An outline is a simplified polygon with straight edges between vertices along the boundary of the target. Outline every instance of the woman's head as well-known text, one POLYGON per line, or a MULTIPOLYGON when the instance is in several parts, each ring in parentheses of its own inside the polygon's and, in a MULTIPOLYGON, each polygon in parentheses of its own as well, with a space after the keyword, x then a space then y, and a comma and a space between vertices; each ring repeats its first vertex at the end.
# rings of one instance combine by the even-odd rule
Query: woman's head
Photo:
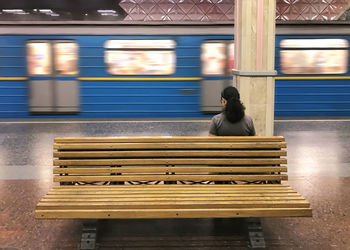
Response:
POLYGON ((221 93, 221 101, 224 107, 224 111, 227 119, 232 123, 240 121, 244 116, 245 114, 244 112, 245 108, 241 102, 240 99, 240 95, 238 91, 235 87, 231 86, 229 86, 224 89, 221 93))

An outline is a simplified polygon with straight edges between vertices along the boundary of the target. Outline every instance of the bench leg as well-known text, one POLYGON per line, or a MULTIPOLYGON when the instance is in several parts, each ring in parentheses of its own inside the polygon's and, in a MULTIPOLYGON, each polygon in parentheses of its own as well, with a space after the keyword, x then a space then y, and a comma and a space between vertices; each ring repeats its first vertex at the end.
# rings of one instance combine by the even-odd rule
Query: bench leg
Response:
POLYGON ((88 250, 96 249, 96 245, 98 228, 98 220, 90 220, 83 223, 82 235, 81 238, 80 249, 85 250, 90 249, 88 250))
POLYGON ((262 228, 261 221, 259 218, 247 218, 246 221, 246 227, 249 240, 248 247, 253 248, 266 248, 265 239, 264 241, 264 236, 262 228))

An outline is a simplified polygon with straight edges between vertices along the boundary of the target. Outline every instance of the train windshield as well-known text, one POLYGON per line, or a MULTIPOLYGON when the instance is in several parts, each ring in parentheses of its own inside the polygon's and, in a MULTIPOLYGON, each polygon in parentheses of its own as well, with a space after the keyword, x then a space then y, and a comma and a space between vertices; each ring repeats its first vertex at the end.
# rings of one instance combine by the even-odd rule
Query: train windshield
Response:
POLYGON ((281 70, 283 74, 343 74, 347 72, 347 67, 348 49, 349 45, 347 41, 343 39, 286 39, 281 42, 280 58, 281 70))

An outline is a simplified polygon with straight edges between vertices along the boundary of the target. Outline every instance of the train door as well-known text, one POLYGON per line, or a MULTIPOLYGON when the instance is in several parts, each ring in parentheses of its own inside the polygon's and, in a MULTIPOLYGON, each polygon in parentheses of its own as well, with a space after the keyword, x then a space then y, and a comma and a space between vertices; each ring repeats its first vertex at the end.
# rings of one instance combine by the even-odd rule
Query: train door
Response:
POLYGON ((233 40, 210 40, 202 44, 201 49, 201 67, 202 71, 201 92, 201 111, 204 113, 215 113, 220 112, 222 108, 220 100, 220 96, 221 92, 224 88, 228 86, 232 86, 233 82, 232 77, 232 71, 234 60, 234 45, 233 40))
POLYGON ((69 113, 75 113, 79 112, 79 83, 77 78, 78 74, 78 46, 74 41, 64 40, 32 40, 27 42, 26 48, 27 52, 27 66, 29 78, 29 111, 33 114, 46 114, 69 113))

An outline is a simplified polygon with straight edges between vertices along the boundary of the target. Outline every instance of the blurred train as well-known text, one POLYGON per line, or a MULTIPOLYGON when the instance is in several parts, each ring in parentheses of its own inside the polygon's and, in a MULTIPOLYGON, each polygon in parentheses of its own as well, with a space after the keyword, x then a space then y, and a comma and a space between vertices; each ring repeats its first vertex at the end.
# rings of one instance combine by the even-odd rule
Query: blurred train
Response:
MULTIPOLYGON (((222 88, 232 83, 234 40, 232 25, 162 25, 158 24, 138 25, 69 25, 65 24, 45 25, 0 25, 0 118, 60 117, 65 118, 184 117, 205 117, 220 110, 219 96, 222 88)), ((275 117, 298 116, 350 116, 350 89, 349 54, 350 34, 349 23, 335 24, 279 24, 276 28, 276 40, 275 63, 277 72, 275 94, 275 117)))

